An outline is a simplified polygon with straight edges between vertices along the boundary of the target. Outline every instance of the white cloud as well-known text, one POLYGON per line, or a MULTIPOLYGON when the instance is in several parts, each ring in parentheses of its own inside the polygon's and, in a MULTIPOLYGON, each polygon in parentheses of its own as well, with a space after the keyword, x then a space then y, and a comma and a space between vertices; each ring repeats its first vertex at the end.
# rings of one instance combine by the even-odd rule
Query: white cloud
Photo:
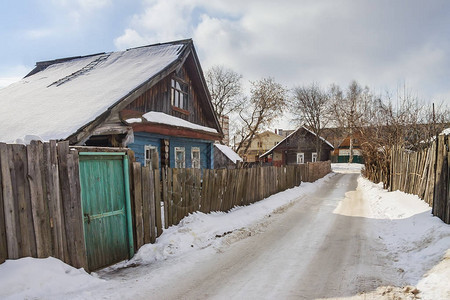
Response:
POLYGON ((52 29, 48 28, 42 28, 40 29, 35 29, 27 30, 25 33, 26 36, 30 39, 39 39, 43 38, 48 37, 54 34, 56 32, 52 29))
POLYGON ((145 2, 143 12, 134 16, 121 36, 114 41, 119 49, 139 45, 193 37, 203 68, 206 69, 215 64, 223 64, 243 74, 245 80, 254 80, 269 76, 289 87, 319 81, 324 87, 334 82, 345 87, 354 79, 376 90, 394 89, 402 82, 408 82, 412 89, 422 91, 425 98, 437 93, 447 94, 449 89, 443 78, 450 78, 449 45, 444 27, 450 26, 449 17, 444 8, 445 3, 425 6, 421 1, 410 0, 407 7, 401 2, 390 2, 318 1, 306 0, 302 1, 236 0, 223 1, 215 0, 150 0, 145 2))
POLYGON ((150 41, 146 38, 140 35, 139 33, 132 29, 126 29, 124 34, 114 40, 114 43, 117 48, 120 49, 130 48, 140 46, 146 44, 148 44, 150 41))
POLYGON ((111 5, 111 0, 77 0, 78 4, 83 10, 88 11, 98 10, 103 8, 109 5, 111 5))

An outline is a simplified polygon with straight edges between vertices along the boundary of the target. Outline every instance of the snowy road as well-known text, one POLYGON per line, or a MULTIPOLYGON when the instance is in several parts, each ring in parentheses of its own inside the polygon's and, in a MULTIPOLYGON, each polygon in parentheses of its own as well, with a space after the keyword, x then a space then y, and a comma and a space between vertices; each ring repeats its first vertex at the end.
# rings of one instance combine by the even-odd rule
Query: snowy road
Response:
POLYGON ((395 191, 389 192, 359 176, 360 164, 333 164, 333 170, 338 173, 328 175, 323 179, 284 191, 248 206, 235 208, 229 212, 194 213, 183 219, 179 225, 166 228, 155 244, 144 245, 132 259, 90 275, 82 269, 76 269, 54 258, 38 259, 28 257, 0 264, 0 299, 247 299, 338 299, 342 300, 383 299, 418 299, 416 295, 425 300, 450 299, 450 227, 431 215, 431 208, 416 196, 395 191))
POLYGON ((206 251, 197 253, 201 257, 191 257, 190 260, 196 260, 195 264, 180 260, 164 265, 163 278, 158 278, 158 266, 151 270, 136 270, 122 271, 123 283, 129 283, 135 297, 145 299, 247 299, 251 298, 278 299, 308 299, 347 296, 351 296, 363 291, 370 291, 383 284, 389 273, 395 274, 395 270, 386 270, 386 265, 376 253, 383 247, 365 232, 365 206, 356 190, 358 174, 336 174, 315 194, 301 198, 292 205, 274 214, 253 228, 234 232, 226 236, 225 247, 221 247, 217 252, 206 251), (130 278, 139 278, 143 281, 147 275, 148 289, 136 291, 130 278), (136 276, 136 272, 142 272, 141 276, 136 276))

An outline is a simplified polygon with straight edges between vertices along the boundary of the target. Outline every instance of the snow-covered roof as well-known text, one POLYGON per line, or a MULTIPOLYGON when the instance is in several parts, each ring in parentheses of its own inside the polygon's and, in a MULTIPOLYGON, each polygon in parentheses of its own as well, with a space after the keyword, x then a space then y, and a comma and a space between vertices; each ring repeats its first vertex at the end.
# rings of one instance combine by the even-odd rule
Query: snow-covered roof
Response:
MULTIPOLYGON (((270 153, 278 146, 283 142, 288 139, 298 131, 298 130, 303 129, 316 136, 316 134, 304 126, 302 126, 297 129, 297 130, 294 131, 282 140, 276 145, 274 146, 259 157, 263 157, 269 154, 270 153)), ((334 149, 334 146, 329 142, 325 139, 323 137, 319 136, 320 139, 334 149)))
POLYGON ((225 145, 219 144, 214 144, 218 149, 234 163, 235 163, 238 161, 243 161, 241 157, 229 147, 225 145))
POLYGON ((176 117, 159 112, 148 112, 143 115, 142 118, 132 118, 126 120, 127 123, 139 123, 143 121, 142 119, 149 122, 174 126, 204 131, 214 133, 219 133, 216 129, 195 124, 177 117, 176 117))
POLYGON ((65 139, 96 118, 150 79, 179 59, 186 44, 184 41, 160 44, 121 51, 58 61, 41 70, 11 85, 0 90, 0 118, 2 126, 0 126, 0 142, 13 142, 28 135, 34 135, 45 141, 51 139, 65 139))

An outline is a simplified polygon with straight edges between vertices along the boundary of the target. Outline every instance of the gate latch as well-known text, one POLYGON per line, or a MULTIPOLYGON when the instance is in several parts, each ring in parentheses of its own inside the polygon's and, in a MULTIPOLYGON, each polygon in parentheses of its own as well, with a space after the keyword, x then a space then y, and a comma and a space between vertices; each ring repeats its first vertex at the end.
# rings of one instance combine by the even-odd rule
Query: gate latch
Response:
POLYGON ((87 222, 89 225, 91 220, 90 219, 90 215, 87 213, 84 214, 86 220, 87 217, 87 222))

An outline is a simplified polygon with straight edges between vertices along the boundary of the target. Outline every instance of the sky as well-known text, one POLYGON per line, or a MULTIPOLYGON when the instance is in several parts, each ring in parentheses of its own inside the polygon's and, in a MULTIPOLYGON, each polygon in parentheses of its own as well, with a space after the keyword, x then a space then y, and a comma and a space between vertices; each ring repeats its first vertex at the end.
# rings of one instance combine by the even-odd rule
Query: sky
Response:
POLYGON ((366 1, 332 0, 317 1, 267 0, 140 0, 25 0, 21 1, 3 1, 0 5, 0 88, 20 79, 33 69, 35 62, 67 57, 122 50, 133 47, 188 38, 192 38, 204 71, 214 65, 222 65, 243 75, 244 88, 248 89, 250 81, 271 77, 289 89, 315 82, 325 88, 334 83, 345 89, 353 79, 377 93, 393 92, 406 86, 410 92, 427 102, 450 102, 450 0, 394 0, 366 1))

